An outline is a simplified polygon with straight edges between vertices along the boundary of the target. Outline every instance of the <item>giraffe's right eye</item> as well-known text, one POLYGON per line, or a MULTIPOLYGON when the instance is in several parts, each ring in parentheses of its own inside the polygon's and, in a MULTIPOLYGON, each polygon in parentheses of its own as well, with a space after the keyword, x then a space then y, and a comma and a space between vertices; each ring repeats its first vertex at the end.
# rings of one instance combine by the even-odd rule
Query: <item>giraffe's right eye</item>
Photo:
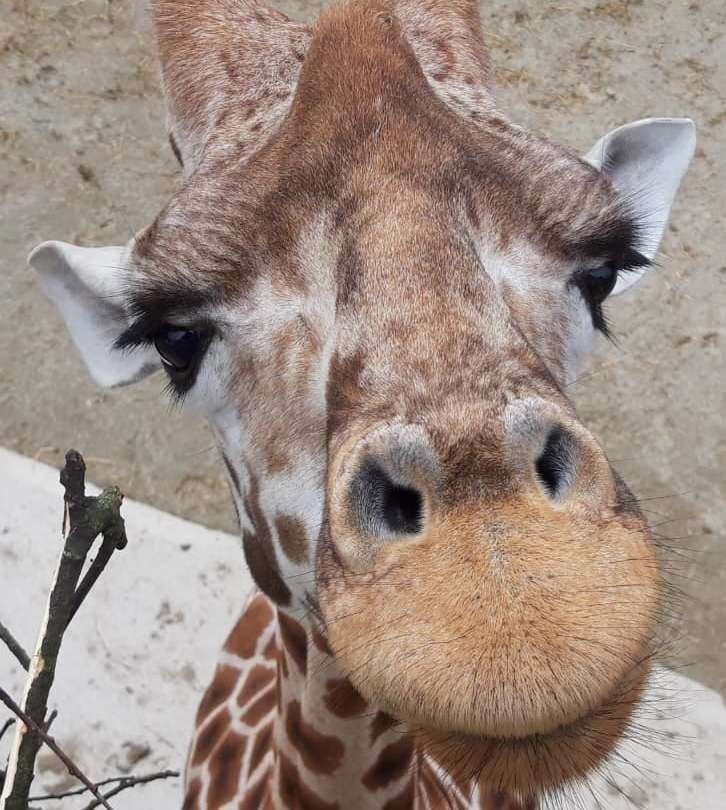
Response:
POLYGON ((201 345, 200 333, 194 330, 189 330, 166 324, 155 336, 154 343, 164 366, 175 372, 184 372, 192 365, 201 345))

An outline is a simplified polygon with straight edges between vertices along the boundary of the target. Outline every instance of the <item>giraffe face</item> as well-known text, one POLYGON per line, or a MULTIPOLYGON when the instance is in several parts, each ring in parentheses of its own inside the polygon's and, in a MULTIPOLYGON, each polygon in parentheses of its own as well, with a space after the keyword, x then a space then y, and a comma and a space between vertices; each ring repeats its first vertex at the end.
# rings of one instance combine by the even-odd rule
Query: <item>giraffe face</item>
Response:
POLYGON ((621 736, 644 683, 662 590, 650 533, 633 499, 563 392, 597 330, 605 331, 604 299, 632 284, 651 263, 694 142, 691 122, 668 118, 629 125, 604 137, 584 160, 507 122, 493 107, 488 62, 474 13, 456 4, 435 10, 411 0, 390 6, 354 3, 327 12, 313 30, 292 24, 256 6, 224 4, 224 15, 196 14, 194 5, 157 2, 155 19, 175 143, 187 175, 184 185, 153 223, 124 248, 93 250, 46 242, 31 256, 97 380, 118 385, 163 367, 173 394, 207 415, 219 440, 240 519, 247 561, 258 585, 283 608, 308 607, 354 685, 368 700, 408 723, 429 745, 505 788, 530 792, 581 776, 600 763, 621 736))

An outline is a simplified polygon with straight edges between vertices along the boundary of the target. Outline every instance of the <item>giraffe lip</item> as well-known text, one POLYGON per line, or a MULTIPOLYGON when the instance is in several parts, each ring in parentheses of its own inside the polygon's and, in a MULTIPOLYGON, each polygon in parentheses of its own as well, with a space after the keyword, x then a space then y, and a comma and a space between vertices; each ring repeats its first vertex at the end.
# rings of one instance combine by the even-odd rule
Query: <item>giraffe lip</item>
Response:
POLYGON ((509 737, 461 732, 424 732, 421 736, 425 746, 440 761, 466 780, 477 778, 482 784, 528 796, 557 788, 570 781, 585 778, 610 755, 628 728, 633 710, 642 695, 649 670, 649 662, 643 662, 618 682, 605 700, 573 721, 564 723, 549 731, 509 737), (462 771, 461 762, 466 762, 467 773, 462 771))
POLYGON ((536 746, 538 742, 542 743, 563 733, 576 732, 589 722, 608 706, 612 699, 612 694, 599 706, 590 710, 573 720, 562 723, 546 731, 534 732, 527 734, 499 735, 489 735, 485 734, 477 735, 464 734, 464 736, 472 736, 484 741, 503 744, 518 743, 536 746))
POLYGON ((571 720, 563 722, 546 731, 520 735, 501 736, 493 736, 481 735, 483 739, 504 742, 518 742, 529 745, 543 744, 565 734, 581 734, 595 721, 613 707, 620 705, 625 694, 632 690, 635 684, 639 684, 644 676, 639 665, 619 679, 603 700, 595 706, 589 708, 582 714, 571 720))

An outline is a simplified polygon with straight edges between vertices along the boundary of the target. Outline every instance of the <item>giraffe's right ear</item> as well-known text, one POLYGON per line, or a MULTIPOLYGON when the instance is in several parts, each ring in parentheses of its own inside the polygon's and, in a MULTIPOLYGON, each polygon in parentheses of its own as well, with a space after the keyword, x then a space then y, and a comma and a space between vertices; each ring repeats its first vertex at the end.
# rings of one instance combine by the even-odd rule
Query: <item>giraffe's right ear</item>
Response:
POLYGON ((224 150, 234 147, 236 157, 247 157, 264 143, 290 107, 311 34, 307 26, 291 22, 279 12, 266 9, 254 0, 153 0, 153 19, 169 113, 170 139, 186 174, 191 174, 212 142, 224 150))
POLYGON ((97 248, 81 247, 58 241, 49 241, 41 244, 31 252, 27 262, 38 272, 43 290, 58 308, 79 351, 92 377, 102 388, 124 385, 140 379, 160 367, 159 359, 154 349, 142 347, 130 353, 115 349, 114 342, 130 325, 124 306, 124 278, 128 247, 107 247, 97 248))

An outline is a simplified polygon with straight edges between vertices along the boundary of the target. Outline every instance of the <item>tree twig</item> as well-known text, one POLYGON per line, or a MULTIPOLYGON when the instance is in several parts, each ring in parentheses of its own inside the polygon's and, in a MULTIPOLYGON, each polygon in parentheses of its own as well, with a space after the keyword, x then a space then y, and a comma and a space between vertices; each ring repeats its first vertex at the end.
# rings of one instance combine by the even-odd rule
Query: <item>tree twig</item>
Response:
POLYGON ((122 496, 117 487, 106 488, 96 498, 85 495, 85 462, 78 452, 71 450, 65 456, 65 464, 60 473, 60 481, 65 490, 63 527, 64 543, 58 562, 35 652, 30 662, 22 704, 24 715, 32 718, 33 724, 17 723, 5 781, 0 801, 4 810, 26 810, 36 759, 43 737, 38 731, 45 723, 48 697, 54 680, 56 664, 63 636, 69 622, 105 565, 114 549, 123 547, 126 543, 124 522, 120 514, 122 496), (99 563, 92 565, 78 588, 78 583, 88 554, 97 535, 104 535, 99 563))
POLYGON ((56 709, 53 709, 50 713, 48 717, 43 726, 44 729, 47 733, 58 714, 56 709))
POLYGON ((7 731, 15 722, 15 718, 12 717, 7 719, 0 729, 0 741, 2 738, 7 731))
POLYGON ((104 531, 102 544, 95 558, 75 591, 73 602, 68 620, 68 624, 73 619, 81 605, 109 561, 114 551, 123 549, 127 543, 123 519, 118 515, 119 523, 110 526, 104 531))
MULTIPOLYGON (((142 776, 131 776, 113 777, 98 781, 95 784, 97 788, 116 783, 124 785, 123 789, 137 785, 147 783, 158 779, 175 778, 180 776, 180 771, 166 770, 142 776)), ((38 802, 56 800, 81 795, 89 791, 87 786, 63 792, 34 796, 29 797, 29 802, 38 802)), ((108 793, 103 797, 109 799, 113 794, 108 793)))
POLYGON ((28 671, 30 663, 30 657, 19 642, 15 638, 8 628, 0 621, 0 638, 6 645, 12 654, 13 654, 24 670, 28 671))
MULTIPOLYGON (((30 729, 37 735, 40 740, 48 746, 65 765, 69 773, 82 782, 97 800, 96 807, 102 805, 109 810, 113 810, 93 783, 85 775, 72 760, 58 745, 53 738, 26 713, 11 697, 5 690, 0 687, 0 700, 30 729)), ((27 797, 25 800, 27 808, 27 797)))
MULTIPOLYGON (((168 778, 172 776, 179 776, 178 772, 170 771, 166 771, 155 774, 151 774, 144 777, 130 777, 121 782, 115 787, 106 793, 103 798, 106 800, 131 787, 164 778, 168 778)), ((92 810, 100 806, 101 802, 96 798, 83 809, 86 810, 92 810)))

